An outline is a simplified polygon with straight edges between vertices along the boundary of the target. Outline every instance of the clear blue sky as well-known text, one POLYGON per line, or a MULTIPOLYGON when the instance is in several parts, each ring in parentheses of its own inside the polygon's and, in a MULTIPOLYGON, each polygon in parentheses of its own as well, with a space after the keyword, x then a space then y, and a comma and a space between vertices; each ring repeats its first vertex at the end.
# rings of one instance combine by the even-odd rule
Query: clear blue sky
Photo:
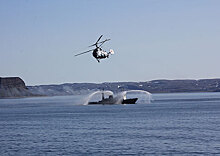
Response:
POLYGON ((35 0, 0 0, 0 77, 13 76, 19 76, 29 85, 70 83, 79 82, 94 82, 99 83, 104 82, 127 81, 147 81, 155 79, 181 79, 220 78, 220 0, 214 0, 116 0, 35 0), (83 55, 79 57, 73 57, 78 52, 88 50, 87 46, 95 42, 102 33, 104 38, 111 38, 111 41, 104 45, 105 51, 110 48, 114 49, 115 53, 110 59, 103 60, 99 63, 89 54, 83 55))

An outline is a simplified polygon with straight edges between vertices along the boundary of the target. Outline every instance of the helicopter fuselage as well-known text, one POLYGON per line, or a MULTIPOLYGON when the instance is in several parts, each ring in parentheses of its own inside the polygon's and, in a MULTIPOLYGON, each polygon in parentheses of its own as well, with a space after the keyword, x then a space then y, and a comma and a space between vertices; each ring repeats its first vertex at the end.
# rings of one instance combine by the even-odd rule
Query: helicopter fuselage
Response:
POLYGON ((93 50, 93 56, 97 59, 98 63, 100 59, 108 58, 109 57, 109 53, 108 53, 100 48, 98 46, 97 48, 93 50))

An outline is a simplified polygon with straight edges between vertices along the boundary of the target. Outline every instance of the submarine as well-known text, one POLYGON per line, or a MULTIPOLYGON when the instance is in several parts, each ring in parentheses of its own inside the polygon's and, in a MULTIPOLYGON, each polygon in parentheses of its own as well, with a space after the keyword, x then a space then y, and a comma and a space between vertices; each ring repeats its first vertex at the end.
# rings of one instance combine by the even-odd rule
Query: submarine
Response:
POLYGON ((104 97, 104 93, 102 93, 102 100, 95 102, 89 102, 88 105, 99 104, 105 105, 120 104, 136 104, 136 101, 139 99, 137 98, 126 99, 125 96, 122 100, 118 101, 118 99, 113 97, 113 95, 109 95, 109 97, 107 98, 104 97))

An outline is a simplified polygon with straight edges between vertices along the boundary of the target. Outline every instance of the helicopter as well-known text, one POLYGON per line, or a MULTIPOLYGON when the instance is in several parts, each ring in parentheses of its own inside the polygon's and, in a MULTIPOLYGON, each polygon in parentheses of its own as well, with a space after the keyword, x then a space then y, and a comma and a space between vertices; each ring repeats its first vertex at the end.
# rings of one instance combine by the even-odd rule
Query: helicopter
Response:
POLYGON ((115 52, 111 49, 110 48, 109 52, 104 51, 101 47, 105 42, 111 40, 109 39, 105 39, 104 41, 100 41, 100 39, 101 39, 103 35, 101 35, 95 43, 89 46, 90 47, 96 46, 94 47, 96 48, 80 53, 73 56, 77 56, 87 53, 92 52, 93 57, 97 59, 96 60, 100 63, 100 59, 110 58, 109 57, 109 55, 113 55, 114 53, 115 52))

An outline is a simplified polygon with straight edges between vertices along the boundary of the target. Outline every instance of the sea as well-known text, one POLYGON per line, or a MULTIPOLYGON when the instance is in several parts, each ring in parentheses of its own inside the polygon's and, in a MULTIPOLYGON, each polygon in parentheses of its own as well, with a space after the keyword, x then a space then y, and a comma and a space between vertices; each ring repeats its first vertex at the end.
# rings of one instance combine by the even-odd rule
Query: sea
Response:
POLYGON ((87 95, 62 96, 9 99, 0 99, 0 156, 34 156, 45 155, 49 156, 62 155, 74 155, 81 156, 88 155, 95 156, 114 155, 114 156, 127 155, 220 155, 220 93, 176 93, 152 94, 151 102, 145 99, 144 94, 135 93, 133 96, 139 96, 138 104, 116 105, 85 105, 81 102, 87 95))

